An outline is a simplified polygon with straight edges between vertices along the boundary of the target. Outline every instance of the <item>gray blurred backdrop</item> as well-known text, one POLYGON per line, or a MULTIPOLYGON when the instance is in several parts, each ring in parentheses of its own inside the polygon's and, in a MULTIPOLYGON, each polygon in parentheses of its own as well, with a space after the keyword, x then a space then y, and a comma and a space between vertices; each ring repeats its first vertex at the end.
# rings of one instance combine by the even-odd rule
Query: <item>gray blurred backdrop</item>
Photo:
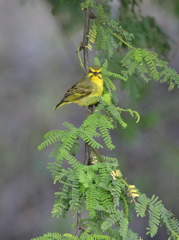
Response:
MULTIPOLYGON (((59 19, 51 14, 51 6, 44 0, 0 0, 0 128, 0 240, 23 240, 38 236, 47 232, 58 231, 62 233, 69 232, 74 219, 70 216, 66 219, 52 219, 51 214, 54 198, 53 194, 57 187, 53 185, 50 174, 46 167, 49 160, 50 148, 39 153, 37 147, 43 139, 43 135, 48 131, 61 128, 64 120, 79 126, 86 115, 86 110, 72 104, 65 106, 53 113, 53 108, 58 102, 68 88, 82 77, 84 73, 80 67, 76 52, 77 46, 82 40, 83 30, 80 26, 75 31, 66 33, 62 30, 59 19)), ((134 184, 149 196, 154 193, 162 199, 166 207, 179 217, 179 209, 178 205, 179 197, 179 124, 179 101, 177 89, 169 93, 166 85, 151 83, 150 89, 143 100, 133 105, 134 109, 151 118, 151 123, 147 125, 143 119, 133 131, 129 125, 127 133, 122 130, 112 135, 117 147, 113 154, 119 158, 120 168, 130 184, 134 184)), ((167 11, 155 6, 153 2, 145 0, 142 8, 145 14, 155 16, 160 26, 176 41, 173 45, 170 56, 170 65, 179 71, 179 26, 179 20, 171 15, 167 11)), ((119 93, 120 106, 130 107, 131 102, 125 93, 119 93)), ((144 236, 145 222, 135 220, 134 229, 144 236)), ((156 239, 164 239, 165 233, 161 230, 156 239)), ((131 126, 136 123, 132 119, 131 126)))

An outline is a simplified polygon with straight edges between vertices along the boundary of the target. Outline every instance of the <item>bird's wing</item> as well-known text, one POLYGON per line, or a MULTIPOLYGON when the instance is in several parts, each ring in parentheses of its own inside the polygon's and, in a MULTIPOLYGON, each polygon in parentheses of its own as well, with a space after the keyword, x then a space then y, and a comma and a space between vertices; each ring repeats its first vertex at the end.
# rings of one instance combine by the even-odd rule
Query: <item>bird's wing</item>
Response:
POLYGON ((90 78, 86 77, 84 78, 79 82, 70 88, 66 93, 63 100, 66 101, 70 101, 68 102, 75 101, 86 96, 87 96, 92 93, 93 86, 91 82, 90 78))

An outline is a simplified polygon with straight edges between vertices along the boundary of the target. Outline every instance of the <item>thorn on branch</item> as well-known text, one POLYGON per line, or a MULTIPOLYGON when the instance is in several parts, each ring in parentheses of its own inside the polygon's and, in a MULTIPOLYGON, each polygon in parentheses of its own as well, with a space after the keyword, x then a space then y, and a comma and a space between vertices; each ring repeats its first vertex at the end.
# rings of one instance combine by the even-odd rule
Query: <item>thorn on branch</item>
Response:
MULTIPOLYGON (((85 47, 84 42, 80 42, 79 49, 79 51, 82 51, 85 47)), ((78 52, 77 50, 76 53, 78 52)))
POLYGON ((89 8, 90 13, 89 14, 91 19, 93 19, 97 18, 97 16, 94 9, 93 8, 89 8))

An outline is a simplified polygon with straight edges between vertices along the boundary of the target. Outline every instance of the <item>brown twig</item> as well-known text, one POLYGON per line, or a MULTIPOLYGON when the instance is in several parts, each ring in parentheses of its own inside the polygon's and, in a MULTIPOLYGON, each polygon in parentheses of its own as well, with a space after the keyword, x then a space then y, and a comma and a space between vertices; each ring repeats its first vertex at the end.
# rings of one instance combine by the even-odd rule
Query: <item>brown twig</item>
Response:
POLYGON ((136 4, 135 0, 132 0, 131 12, 134 14, 135 14, 135 4, 136 4))
MULTIPOLYGON (((85 22, 84 27, 83 40, 80 44, 80 46, 79 51, 83 50, 83 55, 84 69, 86 74, 89 68, 89 64, 88 47, 87 49, 88 43, 88 37, 89 33, 90 19, 92 16, 90 16, 91 14, 90 8, 84 10, 85 12, 85 22)), ((85 230, 82 224, 81 223, 81 213, 79 210, 77 213, 77 223, 75 233, 75 235, 77 235, 78 231, 83 231, 85 230)), ((84 163, 85 165, 89 165, 90 161, 90 148, 88 144, 86 142, 85 145, 85 159, 84 163)), ((90 105, 88 108, 88 113, 89 115, 92 111, 92 107, 90 105)))
POLYGON ((97 156, 100 161, 101 162, 105 162, 105 160, 101 154, 96 150, 98 149, 92 148, 92 150, 96 156, 97 156))
MULTIPOLYGON (((84 27, 83 42, 82 41, 81 46, 83 51, 84 65, 85 72, 86 70, 86 73, 89 68, 89 64, 88 47, 87 49, 88 43, 89 28, 90 24, 91 12, 90 8, 87 9, 85 9, 85 23, 84 27)), ((85 145, 85 159, 84 163, 85 165, 89 165, 90 163, 90 148, 88 144, 86 142, 85 145)), ((93 110, 92 106, 89 106, 88 109, 88 113, 91 114, 93 110)))
POLYGON ((76 226, 77 224, 74 235, 76 236, 79 230, 81 231, 85 231, 85 229, 83 225, 81 223, 81 214, 79 210, 77 213, 77 222, 76 226))
POLYGON ((90 18, 90 10, 89 8, 84 10, 85 12, 85 20, 84 31, 83 38, 82 47, 83 51, 84 63, 84 67, 86 71, 86 73, 89 68, 89 63, 88 50, 87 45, 88 47, 88 36, 89 32, 90 18))

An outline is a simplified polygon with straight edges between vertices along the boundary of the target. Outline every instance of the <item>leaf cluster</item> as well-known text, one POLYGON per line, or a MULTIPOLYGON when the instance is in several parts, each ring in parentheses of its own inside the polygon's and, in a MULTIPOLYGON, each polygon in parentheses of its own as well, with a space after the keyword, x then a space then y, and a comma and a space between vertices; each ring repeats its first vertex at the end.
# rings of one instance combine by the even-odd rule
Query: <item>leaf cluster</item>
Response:
MULTIPOLYGON (((53 131, 45 135, 46 141, 40 145, 39 150, 47 145, 55 142, 56 147, 52 152, 52 156, 55 157, 55 162, 49 164, 49 168, 52 174, 55 183, 60 183, 59 191, 55 193, 55 201, 52 213, 53 217, 66 216, 67 211, 71 211, 74 215, 80 212, 85 208, 89 212, 89 217, 84 219, 80 219, 80 227, 84 230, 78 237, 70 234, 58 235, 50 233, 33 240, 56 239, 111 239, 115 240, 131 239, 135 240, 139 239, 138 234, 133 232, 129 227, 129 223, 131 218, 133 207, 138 217, 149 217, 149 226, 146 230, 146 234, 148 234, 152 237, 156 235, 160 225, 165 225, 169 235, 169 239, 177 239, 179 235, 178 229, 179 223, 174 217, 172 213, 167 210, 159 199, 153 195, 151 199, 144 194, 141 194, 126 182, 122 177, 122 175, 118 169, 118 160, 115 158, 110 158, 106 156, 99 157, 99 153, 94 148, 94 140, 91 132, 86 139, 89 144, 92 148, 91 165, 87 166, 81 163, 73 156, 72 151, 77 138, 75 137, 76 128, 70 124, 64 123, 68 130, 63 130, 53 131), (66 169, 63 169, 62 160, 66 160, 70 166, 66 169), (133 199, 137 196, 139 196, 137 200, 133 199), (57 146, 57 138, 59 143, 57 146)), ((100 118, 99 113, 92 113, 82 125, 83 129, 88 127, 94 117, 100 118)), ((108 139, 110 143, 105 145, 110 147, 112 141, 108 139)), ((73 226, 79 228, 79 222, 73 226)), ((102 137, 104 139, 106 136, 106 132, 102 137)), ((95 147, 99 147, 96 141, 95 147)))
POLYGON ((168 10, 172 13, 177 17, 179 17, 179 7, 178 0, 158 0, 154 2, 156 3, 161 7, 162 7, 168 11, 168 10))
MULTIPOLYGON (((143 87, 151 80, 169 83, 169 90, 173 89, 174 86, 179 84, 179 76, 175 70, 171 69, 166 61, 159 59, 156 53, 146 49, 155 49, 154 46, 158 49, 163 46, 163 49, 169 49, 169 46, 167 42, 167 38, 157 25, 153 19, 148 17, 144 17, 139 14, 139 17, 136 16, 132 6, 133 2, 129 0, 128 3, 121 1, 121 8, 120 21, 116 21, 111 19, 110 15, 106 13, 102 5, 98 4, 95 5, 96 18, 93 20, 94 22, 91 27, 89 37, 89 41, 94 44, 95 49, 98 51, 100 58, 107 59, 111 70, 117 73, 118 77, 114 74, 110 75, 114 78, 119 78, 121 80, 121 88, 127 90, 130 96, 137 97, 139 96, 139 90, 143 87), (130 17, 134 24, 138 26, 137 30, 128 21, 125 16, 130 17), (145 38, 145 44, 140 43, 141 37, 145 38), (156 40, 150 38, 154 37, 158 39, 158 45, 156 44, 156 40), (141 26, 141 33, 140 28, 139 20, 145 26, 141 26), (130 10, 132 13, 128 14, 130 10), (131 30, 128 26, 131 26, 131 30), (136 40, 138 44, 135 43, 136 40)), ((168 53, 161 50, 157 52, 160 55, 168 53)))
MULTIPOLYGON (((55 201, 52 213, 54 217, 66 216, 67 212, 71 211, 75 215, 80 216, 84 208, 88 213, 88 217, 84 219, 78 218, 74 226, 76 230, 74 235, 68 234, 49 233, 33 240, 76 239, 88 239, 135 240, 140 239, 137 233, 133 232, 129 225, 132 218, 133 211, 140 217, 148 217, 148 226, 145 233, 152 237, 156 235, 160 226, 165 224, 170 239, 177 240, 179 237, 179 224, 173 215, 166 209, 161 201, 155 196, 149 198, 144 194, 140 194, 134 185, 129 185, 123 177, 118 165, 118 159, 105 156, 100 154, 100 150, 105 147, 110 151, 115 148, 111 136, 111 131, 116 128, 117 124, 124 128, 128 127, 122 116, 122 112, 128 112, 132 117, 136 118, 137 123, 140 119, 139 113, 131 109, 127 109, 117 106, 116 87, 112 80, 119 79, 125 87, 131 89, 136 93, 140 82, 145 84, 152 80, 163 82, 167 82, 170 90, 179 83, 179 76, 173 69, 169 68, 166 62, 159 59, 156 54, 140 47, 135 48, 132 44, 134 34, 123 29, 120 22, 111 19, 110 15, 105 12, 103 5, 97 3, 93 0, 86 0, 81 5, 81 9, 94 8, 97 17, 93 20, 88 36, 90 44, 94 44, 95 48, 100 52, 99 56, 102 61, 96 56, 93 63, 100 65, 103 60, 102 69, 102 73, 105 84, 105 90, 103 96, 98 99, 99 103, 96 107, 94 112, 86 118, 78 128, 72 124, 65 122, 64 125, 66 129, 51 131, 44 135, 45 140, 39 145, 38 149, 41 150, 51 145, 54 146, 50 156, 55 160, 48 165, 54 181, 59 186, 59 190, 55 194, 55 201), (78 154, 81 141, 89 145, 91 151, 89 164, 88 166, 79 161, 78 154), (111 66, 113 61, 117 62, 116 67, 111 66), (64 169, 64 161, 68 167, 64 169), (79 230, 79 236, 76 235, 79 230)), ((132 3, 137 1, 120 1, 125 12, 129 12, 129 6, 133 9, 132 3)), ((86 47, 90 48, 93 46, 89 45, 86 47)))
POLYGON ((68 233, 62 234, 64 235, 57 233, 48 233, 43 235, 43 236, 37 238, 31 239, 34 240, 111 240, 111 238, 107 236, 103 235, 95 234, 89 234, 89 233, 85 231, 86 232, 84 232, 78 237, 68 233))
MULTIPOLYGON (((134 185, 130 185, 122 178, 122 174, 118 168, 118 159, 102 155, 97 151, 105 147, 112 151, 114 147, 109 131, 116 127, 115 122, 117 121, 124 129, 127 125, 120 114, 125 110, 139 121, 140 117, 138 113, 130 109, 124 109, 117 107, 114 103, 114 95, 116 88, 110 79, 111 77, 124 78, 119 74, 108 71, 108 61, 103 62, 102 71, 104 77, 106 90, 105 94, 99 99, 99 103, 96 107, 95 111, 85 119, 79 128, 69 123, 64 123, 66 130, 59 130, 51 131, 44 136, 45 141, 40 144, 38 148, 40 150, 50 145, 55 146, 51 153, 51 157, 56 161, 50 163, 48 168, 51 171, 54 182, 59 185, 59 190, 55 194, 55 200, 52 212, 52 216, 56 217, 65 216, 70 211, 75 215, 86 209, 89 215, 86 219, 78 219, 74 226, 77 230, 82 228, 83 230, 78 237, 69 234, 61 235, 56 239, 107 239, 120 240, 139 239, 139 236, 130 229, 129 224, 132 219, 133 208, 139 217, 149 216, 149 226, 146 230, 146 234, 148 234, 152 237, 156 235, 160 225, 165 224, 169 235, 169 239, 177 239, 178 233, 178 222, 170 212, 166 210, 162 203, 157 197, 147 198, 144 194, 140 194, 134 185), (78 151, 80 144, 80 138, 91 147, 90 165, 86 166, 78 160, 78 151), (68 167, 64 169, 64 161, 68 162, 68 167), (136 201, 136 197, 139 197, 136 201)), ((142 61, 142 57, 137 53, 133 53, 137 61, 142 61)), ((95 57, 94 62, 99 65, 99 59, 95 57)), ((49 239, 53 239, 53 236, 49 235, 49 239)), ((40 240, 46 239, 42 237, 40 240)))
POLYGON ((166 226, 169 236, 168 240, 169 239, 178 239, 179 235, 179 221, 175 218, 173 214, 165 208, 161 200, 157 200, 159 199, 154 194, 151 198, 147 198, 145 194, 141 194, 137 201, 135 205, 135 209, 137 213, 137 216, 144 217, 148 214, 149 220, 149 227, 147 227, 147 234, 153 237, 157 234, 158 228, 164 225, 166 226))
POLYGON ((121 88, 127 90, 129 96, 136 97, 140 97, 140 89, 145 87, 147 81, 153 79, 157 81, 166 82, 169 84, 169 91, 173 88, 175 84, 178 85, 179 79, 178 74, 168 66, 167 62, 161 60, 154 54, 146 49, 151 49, 157 53, 160 56, 166 57, 170 49, 169 42, 169 38, 156 23, 154 18, 142 15, 140 8, 141 1, 134 1, 130 0, 120 1, 120 5, 119 16, 117 20, 111 19, 110 11, 106 11, 106 6, 110 7, 108 1, 102 4, 98 3, 99 1, 92 0, 80 1, 74 1, 72 2, 68 0, 61 1, 57 0, 49 0, 53 6, 52 11, 55 14, 59 13, 64 15, 66 13, 64 29, 68 29, 68 25, 70 26, 74 18, 76 23, 78 20, 82 20, 82 17, 79 6, 81 3, 81 9, 83 10, 90 7, 96 16, 92 21, 92 23, 89 34, 89 41, 88 48, 92 49, 91 44, 94 45, 101 59, 108 59, 109 65, 113 72, 115 72, 121 75, 121 80, 126 80, 121 82, 121 88), (124 71, 125 76, 122 75, 124 71), (76 14, 74 17, 73 13, 76 14), (79 11, 74 11, 75 9, 79 11))
POLYGON ((57 19, 59 23, 60 21, 60 26, 64 33, 70 32, 77 29, 73 27, 80 26, 83 20, 83 17, 81 13, 81 10, 79 6, 81 2, 81 0, 72 1, 66 0, 47 0, 52 7, 51 12, 54 15, 58 16, 57 19), (76 25, 71 24, 71 22, 75 22, 75 24, 76 25), (74 10, 75 8, 75 12, 74 10), (75 18, 75 21, 74 20, 75 18))
POLYGON ((161 56, 165 57, 166 58, 170 49, 169 41, 171 40, 169 36, 160 28, 153 17, 149 16, 143 16, 142 14, 140 4, 141 6, 142 1, 122 0, 120 6, 119 21, 121 25, 125 30, 134 34, 133 45, 136 47, 151 49, 161 56))

